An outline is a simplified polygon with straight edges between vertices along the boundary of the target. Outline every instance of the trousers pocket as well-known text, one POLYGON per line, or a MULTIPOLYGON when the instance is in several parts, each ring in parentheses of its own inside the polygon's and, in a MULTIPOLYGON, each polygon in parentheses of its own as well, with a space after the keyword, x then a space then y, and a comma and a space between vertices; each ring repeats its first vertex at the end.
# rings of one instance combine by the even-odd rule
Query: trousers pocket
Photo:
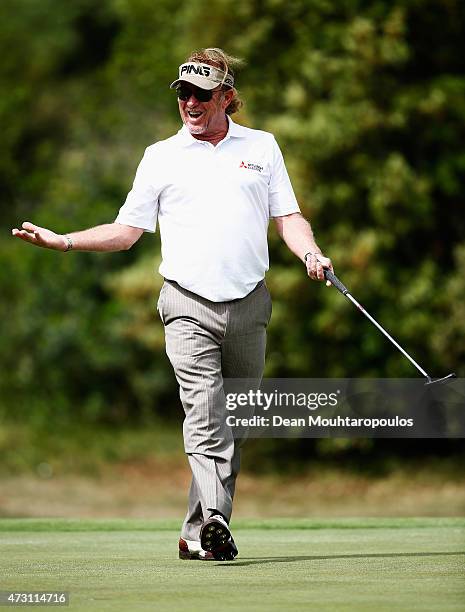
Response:
POLYGON ((165 299, 164 299, 166 291, 167 286, 167 282, 164 282, 160 291, 156 307, 160 318, 163 324, 165 323, 164 314, 164 310, 163 308, 165 299))
POLYGON ((266 283, 264 283, 265 292, 266 298, 267 318, 267 325, 268 325, 271 319, 272 313, 272 299, 269 291, 266 285, 266 283))

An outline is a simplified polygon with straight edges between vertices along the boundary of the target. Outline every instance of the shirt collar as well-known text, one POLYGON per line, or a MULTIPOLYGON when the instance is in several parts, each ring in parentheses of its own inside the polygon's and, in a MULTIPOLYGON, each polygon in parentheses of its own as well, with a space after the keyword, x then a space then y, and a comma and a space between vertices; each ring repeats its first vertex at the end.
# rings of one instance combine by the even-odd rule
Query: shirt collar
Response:
MULTIPOLYGON (((227 115, 228 122, 229 126, 227 134, 224 140, 226 140, 229 138, 241 138, 245 137, 245 129, 241 125, 237 124, 233 121, 229 115, 227 115)), ((184 124, 177 134, 181 141, 182 146, 186 147, 192 145, 192 144, 202 142, 191 135, 189 131, 184 124)))

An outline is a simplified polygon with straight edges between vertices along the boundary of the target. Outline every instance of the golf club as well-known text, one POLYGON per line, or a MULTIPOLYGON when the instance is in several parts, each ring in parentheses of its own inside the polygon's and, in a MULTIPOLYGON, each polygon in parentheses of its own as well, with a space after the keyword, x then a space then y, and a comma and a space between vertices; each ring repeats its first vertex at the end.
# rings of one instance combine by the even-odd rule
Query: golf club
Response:
POLYGON ((451 373, 441 378, 433 379, 392 337, 361 305, 350 293, 348 289, 345 286, 331 270, 325 268, 324 273, 325 279, 331 282, 334 287, 350 300, 392 343, 421 373, 427 380, 426 385, 441 383, 456 377, 456 373, 451 373))

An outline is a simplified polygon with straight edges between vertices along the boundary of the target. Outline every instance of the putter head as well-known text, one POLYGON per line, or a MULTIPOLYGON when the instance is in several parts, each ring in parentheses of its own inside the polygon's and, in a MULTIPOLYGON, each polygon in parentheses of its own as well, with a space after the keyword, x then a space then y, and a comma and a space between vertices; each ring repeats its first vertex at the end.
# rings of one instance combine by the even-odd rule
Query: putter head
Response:
POLYGON ((448 380, 452 378, 456 378, 456 374, 455 373, 451 373, 446 376, 441 378, 436 379, 432 379, 428 377, 428 379, 425 385, 430 385, 439 383, 440 384, 444 383, 448 380))

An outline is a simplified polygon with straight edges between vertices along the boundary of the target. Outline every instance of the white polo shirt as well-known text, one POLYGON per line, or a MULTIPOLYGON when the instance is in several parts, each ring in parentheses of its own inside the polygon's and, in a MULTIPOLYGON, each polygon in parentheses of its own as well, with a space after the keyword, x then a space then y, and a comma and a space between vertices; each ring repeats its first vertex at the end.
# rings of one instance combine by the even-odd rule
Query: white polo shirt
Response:
POLYGON ((186 289, 212 301, 218 302, 241 298, 248 294, 264 276, 269 266, 267 235, 269 218, 300 212, 278 144, 271 133, 239 126, 228 117, 229 129, 225 138, 215 146, 193 137, 185 126, 175 135, 148 147, 138 168, 132 189, 120 210, 115 222, 155 232, 157 219, 160 225, 162 261, 158 272, 166 278, 173 280, 186 289))

